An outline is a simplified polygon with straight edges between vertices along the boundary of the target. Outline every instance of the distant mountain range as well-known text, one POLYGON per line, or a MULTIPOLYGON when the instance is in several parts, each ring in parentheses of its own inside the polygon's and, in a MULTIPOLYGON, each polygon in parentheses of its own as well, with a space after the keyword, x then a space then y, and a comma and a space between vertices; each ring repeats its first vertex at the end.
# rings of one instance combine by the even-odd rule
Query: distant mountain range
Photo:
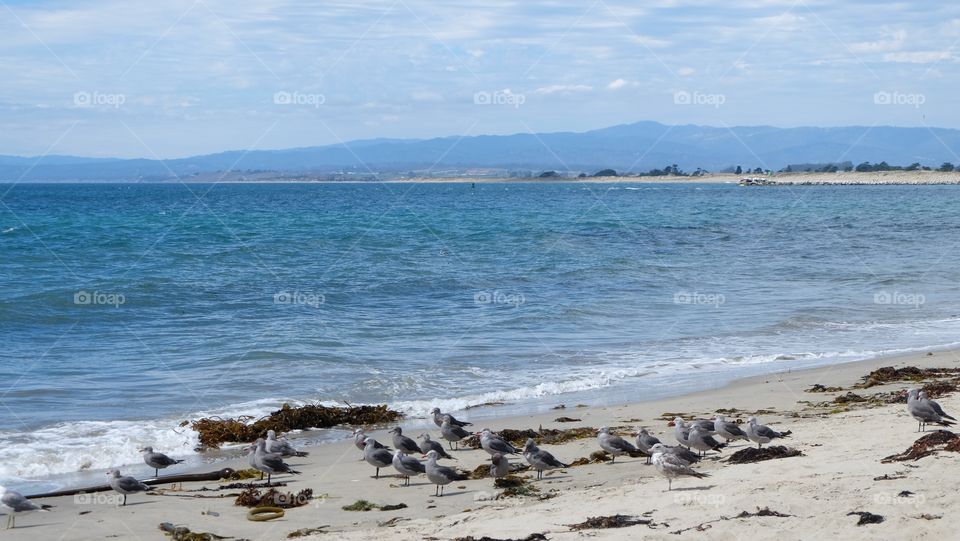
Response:
POLYGON ((935 167, 944 162, 960 162, 955 153, 960 151, 960 129, 887 127, 781 128, 767 126, 715 127, 692 125, 669 126, 654 122, 638 122, 579 133, 565 132, 495 136, 444 137, 420 140, 372 139, 325 146, 279 150, 233 151, 170 160, 90 158, 66 156, 25 157, 0 156, 0 181, 65 181, 69 180, 158 181, 200 176, 228 170, 270 172, 287 175, 347 172, 387 174, 410 171, 461 171, 473 168, 540 171, 547 170, 591 172, 609 167, 618 171, 639 172, 674 164, 689 172, 699 167, 713 172, 736 165, 751 168, 779 169, 791 163, 876 162, 905 165, 916 162, 935 167))

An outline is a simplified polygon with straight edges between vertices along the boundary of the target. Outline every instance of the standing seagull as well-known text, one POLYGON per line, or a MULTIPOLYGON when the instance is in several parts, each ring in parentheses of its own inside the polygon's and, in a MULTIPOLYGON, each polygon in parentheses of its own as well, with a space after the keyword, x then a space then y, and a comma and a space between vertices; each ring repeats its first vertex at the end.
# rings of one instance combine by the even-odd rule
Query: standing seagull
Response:
POLYGON ((393 445, 399 450, 407 454, 423 454, 423 452, 414 440, 402 434, 402 429, 398 426, 393 428, 390 432, 393 436, 393 445))
POLYGON ((636 438, 636 447, 645 454, 647 455, 647 464, 651 463, 652 454, 651 450, 653 446, 661 442, 658 438, 650 434, 649 433, 646 428, 642 428, 636 438))
POLYGON ((508 459, 502 454, 497 453, 491 456, 492 465, 491 463, 490 475, 496 479, 505 477, 509 474, 510 468, 508 459))
POLYGON ((485 428, 483 431, 477 434, 479 436, 481 447, 492 456, 497 453, 504 454, 520 454, 519 450, 515 448, 512 444, 493 434, 489 429, 485 428))
POLYGON ((448 441, 448 445, 453 449, 453 444, 458 442, 470 435, 468 432, 461 427, 453 424, 450 421, 451 417, 449 415, 444 418, 440 428, 442 438, 448 441))
POLYGON ((674 420, 674 437, 680 444, 689 448, 691 445, 688 439, 689 437, 690 427, 686 425, 682 418, 676 417, 674 420))
POLYGON ((937 412, 933 405, 932 401, 919 398, 918 389, 912 389, 908 392, 907 407, 908 411, 911 416, 919 422, 918 431, 925 431, 927 424, 938 424, 942 426, 951 426, 953 423, 937 412))
POLYGON ((633 445, 618 436, 610 434, 608 427, 601 427, 597 433, 599 447, 612 455, 611 465, 615 462, 615 457, 625 454, 632 455, 638 451, 633 445))
POLYGON ((533 439, 529 438, 526 442, 523 451, 523 456, 528 463, 537 470, 537 480, 542 479, 543 475, 543 471, 569 467, 558 460, 549 452, 539 449, 533 439))
POLYGON ((758 448, 762 447, 762 443, 768 443, 774 439, 786 437, 790 435, 791 431, 778 432, 764 425, 760 425, 755 417, 749 417, 746 429, 746 434, 749 440, 758 443, 758 448))
POLYGON ((690 465, 700 461, 702 457, 688 449, 681 446, 669 446, 661 444, 663 448, 663 452, 666 454, 670 454, 690 465))
POLYGON ((118 493, 123 495, 123 501, 122 505, 125 506, 127 502, 127 495, 145 491, 151 490, 151 487, 130 476, 121 476, 120 470, 112 469, 106 472, 108 482, 112 489, 118 493))
POLYGON ((391 465, 393 461, 393 456, 390 451, 382 448, 377 448, 377 443, 375 439, 368 437, 365 442, 364 454, 364 458, 368 463, 376 468, 375 480, 379 478, 379 469, 391 465))
POLYGON ((946 413, 940 405, 939 403, 930 399, 929 398, 926 392, 921 390, 918 395, 919 399, 928 403, 934 410, 937 414, 944 418, 956 421, 954 417, 946 413))
POLYGON ((653 454, 652 461, 656 468, 662 475, 668 479, 668 490, 672 490, 672 479, 682 476, 690 476, 698 478, 703 478, 708 476, 708 474, 699 472, 691 468, 686 462, 674 455, 666 452, 662 444, 657 444, 652 448, 653 454))
POLYGON ((152 447, 147 446, 141 449, 140 450, 143 456, 144 462, 149 466, 155 468, 155 477, 159 477, 158 473, 159 469, 164 469, 170 466, 184 462, 184 460, 175 460, 162 453, 154 452, 152 447))
POLYGON ((408 456, 401 450, 399 449, 394 452, 392 459, 392 464, 405 480, 405 486, 409 486, 410 482, 410 477, 416 475, 426 472, 424 465, 414 457, 408 456))
POLYGON ((429 480, 436 485, 436 489, 435 496, 442 498, 443 486, 462 479, 460 475, 455 469, 437 464, 438 454, 434 451, 427 452, 426 474, 429 480))
POLYGON ((267 474, 268 486, 271 482, 273 473, 284 473, 299 474, 300 472, 292 469, 289 465, 284 462, 280 453, 271 453, 266 451, 266 443, 263 438, 259 438, 256 442, 256 449, 253 460, 254 468, 261 472, 261 480, 263 472, 267 474))
POLYGON ((449 417, 452 425, 462 427, 468 426, 472 425, 472 423, 460 421, 456 419, 456 418, 449 414, 443 414, 439 408, 433 408, 432 413, 434 422, 438 427, 442 425, 445 417, 449 417))
POLYGON ((701 452, 705 455, 707 451, 714 450, 719 453, 726 444, 722 444, 718 442, 710 435, 702 430, 700 426, 694 425, 690 431, 688 440, 690 443, 692 448, 701 452))
POLYGON ((16 513, 30 512, 35 511, 47 511, 53 506, 47 505, 37 505, 16 491, 8 490, 0 486, 0 506, 10 511, 9 514, 6 528, 9 529, 15 528, 15 519, 16 513))
POLYGON ((435 450, 441 458, 452 459, 457 460, 447 453, 440 442, 435 441, 426 433, 424 433, 419 436, 421 450, 425 453, 431 450, 435 450))
POLYGON ((731 422, 727 422, 723 415, 717 415, 714 421, 714 428, 716 433, 724 438, 728 442, 740 439, 748 439, 746 434, 740 428, 736 423, 731 422))
POLYGON ((278 453, 285 457, 305 457, 309 455, 309 453, 299 451, 285 439, 278 439, 274 430, 268 430, 266 441, 266 451, 273 453, 278 453))

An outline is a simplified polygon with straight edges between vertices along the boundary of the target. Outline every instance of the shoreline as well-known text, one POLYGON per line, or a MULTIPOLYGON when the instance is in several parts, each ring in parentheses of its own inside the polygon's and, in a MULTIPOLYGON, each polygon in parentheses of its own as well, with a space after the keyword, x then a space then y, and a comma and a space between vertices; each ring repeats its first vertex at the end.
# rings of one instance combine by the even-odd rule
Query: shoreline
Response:
MULTIPOLYGON (((739 379, 722 386, 658 400, 594 408, 571 407, 542 413, 483 420, 470 428, 571 428, 581 426, 649 426, 665 443, 674 443, 666 421, 659 419, 664 412, 681 412, 701 416, 721 408, 760 413, 761 422, 795 434, 786 443, 808 456, 744 465, 720 464, 710 458, 696 468, 712 475, 708 480, 682 479, 669 495, 662 479, 640 459, 618 460, 616 464, 596 464, 556 471, 538 483, 542 492, 558 491, 551 500, 495 500, 490 478, 453 484, 444 498, 433 498, 433 487, 424 478, 414 479, 413 487, 401 487, 395 478, 369 479, 373 468, 358 460, 360 453, 349 440, 310 448, 311 457, 290 460, 304 475, 276 479, 291 483, 284 490, 296 491, 309 486, 320 499, 303 508, 289 510, 282 520, 265 523, 243 521, 246 509, 233 506, 232 498, 194 499, 200 495, 167 490, 164 494, 131 496, 131 506, 117 509, 108 498, 79 501, 63 497, 41 502, 57 505, 53 513, 18 516, 18 524, 37 526, 11 531, 11 538, 24 539, 52 528, 76 525, 64 538, 79 539, 153 531, 159 522, 172 521, 198 531, 262 539, 281 539, 294 530, 325 525, 341 538, 364 539, 385 535, 409 540, 434 535, 447 539, 467 534, 523 537, 544 527, 557 534, 550 539, 565 539, 555 526, 602 514, 601 510, 620 509, 631 514, 655 509, 653 520, 669 522, 671 531, 688 519, 691 511, 733 515, 742 510, 752 511, 774 500, 769 508, 799 516, 799 508, 810 503, 811 493, 781 494, 773 487, 789 480, 801 487, 815 478, 815 485, 826 481, 815 471, 823 464, 813 456, 827 452, 838 453, 831 459, 857 462, 871 476, 903 468, 878 464, 879 457, 902 451, 916 439, 916 423, 907 417, 902 404, 825 415, 798 410, 799 401, 820 401, 833 395, 804 392, 813 384, 850 386, 868 372, 881 366, 960 367, 960 350, 952 349, 932 353, 904 354, 800 370, 790 370, 739 379), (873 423, 882 415, 873 441, 825 443, 840 434, 847 418, 873 423), (381 504, 405 503, 408 507, 399 511, 352 513, 339 508, 362 498, 381 504), (732 492, 729 486, 744 484, 751 472, 769 476, 770 467, 788 470, 770 477, 772 492, 747 485, 732 492), (846 445, 867 446, 871 460, 862 459, 846 445), (563 414, 581 421, 559 424, 554 419, 563 414), (451 524, 461 525, 453 536, 446 532, 451 524), (396 518, 389 526, 380 523, 396 518)), ((545 447, 566 463, 598 449, 593 438, 545 447)), ((958 476, 942 472, 928 484, 910 483, 908 488, 920 495, 953 483, 958 476)), ((470 470, 488 459, 483 451, 459 451, 455 465, 470 470)), ((927 494, 927 503, 946 508, 957 496, 927 494)), ((956 410, 960 403, 953 396, 939 399, 947 411, 956 410)), ((246 467, 244 458, 218 462, 217 467, 246 467)), ((386 443, 391 440, 382 429, 367 431, 386 443)), ((888 504, 879 511, 905 511, 908 506, 888 504)), ((193 483, 180 488, 189 490, 218 483, 193 483)), ((834 474, 846 484, 847 472, 842 468, 834 474)), ((821 496, 850 497, 830 489, 821 496)), ((932 527, 949 527, 949 521, 933 521, 932 527)), ((773 531, 761 530, 759 538, 773 538, 773 531)), ((888 385, 896 391, 906 385, 888 385)), ((189 473, 185 468, 169 474, 189 473)), ((718 535, 723 525, 713 525, 718 535)), ((382 473, 393 476, 392 467, 382 473)), ((928 470, 911 470, 916 475, 928 470)))
POLYGON ((466 176, 397 178, 386 174, 384 179, 356 180, 349 179, 339 180, 323 178, 324 174, 286 175, 269 171, 253 178, 238 173, 225 176, 193 177, 186 179, 169 179, 138 182, 119 180, 71 180, 16 182, 9 180, 0 180, 0 184, 43 185, 91 185, 104 184, 137 185, 226 184, 418 184, 508 184, 515 183, 546 184, 737 184, 741 178, 761 177, 771 180, 770 186, 844 186, 911 185, 960 185, 960 171, 895 171, 818 173, 814 172, 779 172, 769 175, 745 172, 741 174, 727 173, 708 173, 701 176, 664 176, 568 177, 539 178, 535 177, 518 177, 466 176))
MULTIPOLYGON (((624 407, 668 400, 680 400, 720 391, 728 387, 785 374, 798 374, 835 367, 865 363, 882 363, 888 360, 924 355, 928 352, 960 352, 960 345, 935 345, 904 351, 884 354, 849 360, 835 360, 827 364, 813 360, 784 360, 741 365, 732 369, 722 370, 684 367, 684 371, 692 377, 677 379, 678 373, 662 374, 659 381, 645 378, 657 374, 654 368, 642 376, 636 376, 605 386, 503 402, 497 401, 471 404, 465 409, 450 410, 457 418, 472 419, 493 425, 534 416, 550 415, 559 405, 572 406, 583 406, 591 409, 624 407), (631 388, 663 387, 678 384, 689 387, 677 390, 663 390, 639 399, 629 397, 631 388), (789 363, 799 363, 798 367, 789 363)), ((105 467, 94 467, 87 470, 79 470, 29 478, 33 482, 8 485, 26 494, 75 489, 99 484, 105 467)), ((203 472, 239 460, 236 456, 243 443, 226 443, 221 448, 183 454, 167 448, 166 453, 180 459, 185 459, 191 473, 203 472)), ((336 444, 350 429, 334 427, 326 429, 305 430, 288 436, 293 443, 309 451, 336 444)), ((406 417, 398 423, 405 431, 435 428, 428 417, 406 417)), ((110 465, 128 470, 135 475, 146 468, 140 461, 110 465)), ((261 413, 278 409, 285 403, 308 404, 317 401, 281 400, 275 406, 262 409, 261 413)), ((180 421, 171 421, 171 429, 180 421)), ((118 420, 124 423, 137 422, 129 420, 118 420)), ((183 416, 192 421, 198 417, 183 416)), ((239 411, 234 405, 228 409, 239 411)))

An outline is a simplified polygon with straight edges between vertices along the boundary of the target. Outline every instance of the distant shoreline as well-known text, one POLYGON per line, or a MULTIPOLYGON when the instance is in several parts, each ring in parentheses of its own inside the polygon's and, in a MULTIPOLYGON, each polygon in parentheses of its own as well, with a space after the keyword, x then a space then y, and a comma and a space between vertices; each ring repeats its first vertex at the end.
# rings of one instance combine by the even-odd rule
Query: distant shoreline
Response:
POLYGON ((796 173, 778 173, 774 175, 718 173, 699 176, 639 176, 548 178, 526 177, 475 177, 465 176, 368 179, 331 179, 320 176, 300 175, 296 177, 284 176, 274 173, 264 173, 252 177, 236 173, 225 175, 194 176, 184 179, 140 181, 105 180, 80 180, 16 182, 8 180, 0 180, 0 184, 205 184, 213 183, 232 184, 353 184, 386 183, 464 183, 486 184, 507 183, 579 184, 736 184, 743 178, 763 178, 769 181, 769 186, 840 185, 949 185, 960 184, 960 171, 949 172, 931 171, 901 171, 817 173, 810 172, 796 173))

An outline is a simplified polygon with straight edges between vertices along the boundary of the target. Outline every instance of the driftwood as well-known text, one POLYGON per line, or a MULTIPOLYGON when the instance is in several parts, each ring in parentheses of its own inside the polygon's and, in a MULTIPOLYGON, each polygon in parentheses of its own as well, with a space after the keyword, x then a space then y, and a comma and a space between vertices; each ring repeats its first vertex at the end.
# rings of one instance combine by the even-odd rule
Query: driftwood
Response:
MULTIPOLYGON (((154 486, 176 483, 206 481, 217 481, 229 477, 235 473, 235 469, 227 468, 207 473, 186 474, 174 475, 156 478, 150 478, 141 481, 147 485, 154 486)), ((51 492, 27 496, 30 499, 55 498, 53 497, 71 496, 83 493, 87 493, 102 492, 112 490, 110 486, 105 484, 89 487, 51 492)))

